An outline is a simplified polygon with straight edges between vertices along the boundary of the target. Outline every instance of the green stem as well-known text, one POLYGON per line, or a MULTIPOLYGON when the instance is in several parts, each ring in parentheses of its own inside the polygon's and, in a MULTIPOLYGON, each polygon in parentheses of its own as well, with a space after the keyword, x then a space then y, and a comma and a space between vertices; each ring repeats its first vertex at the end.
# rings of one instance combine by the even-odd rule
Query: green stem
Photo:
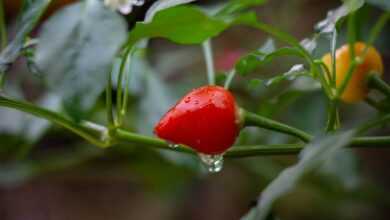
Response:
POLYGON ((389 122, 390 122, 390 114, 386 114, 368 122, 361 126, 357 129, 359 131, 356 133, 360 134, 363 133, 372 128, 380 126, 389 122))
POLYGON ((115 122, 113 114, 113 110, 112 95, 112 71, 109 72, 108 77, 107 81, 108 81, 106 89, 106 110, 108 123, 108 127, 111 128, 115 127, 115 122))
POLYGON ((390 98, 390 86, 384 81, 383 81, 379 75, 379 74, 372 73, 368 75, 367 79, 367 83, 370 88, 375 89, 381 92, 389 98, 390 98))
POLYGON ((22 101, 18 101, 8 98, 3 95, 0 95, 0 106, 16 109, 23 112, 29 113, 38 117, 43 118, 54 123, 63 127, 71 131, 85 139, 90 142, 100 147, 106 147, 107 145, 105 142, 97 138, 90 134, 91 128, 81 125, 67 119, 61 115, 57 113, 44 109, 27 102, 22 101))
POLYGON ((340 121, 338 109, 338 105, 337 100, 334 101, 330 100, 328 104, 328 120, 327 124, 326 131, 330 132, 335 131, 340 127, 340 121))
POLYGON ((322 60, 315 60, 315 62, 314 60, 315 64, 319 65, 325 73, 328 79, 326 80, 330 82, 331 82, 331 80, 333 77, 330 70, 329 69, 322 60))
POLYGON ((390 18, 390 12, 385 12, 385 13, 381 15, 381 16, 377 21, 373 27, 370 31, 369 37, 367 41, 366 45, 361 56, 360 55, 360 60, 364 60, 367 54, 370 47, 375 41, 384 27, 387 22, 390 18))
MULTIPOLYGON (((304 144, 281 144, 277 145, 261 145, 239 146, 234 146, 227 151, 224 155, 229 158, 237 158, 258 156, 277 155, 292 155, 297 154, 304 148, 304 144)), ((160 139, 141 135, 132 133, 122 129, 117 129, 115 133, 115 138, 122 142, 126 142, 136 144, 142 144, 142 147, 148 147, 166 150, 170 150, 190 154, 196 154, 196 152, 190 148, 181 144, 176 147, 170 147, 170 145, 167 141, 160 139)), ((367 148, 388 147, 390 144, 390 136, 379 136, 377 137, 360 137, 354 138, 349 146, 351 148, 367 148)))
MULTIPOLYGON (((387 22, 390 18, 390 12, 384 12, 386 13, 382 14, 376 23, 373 27, 370 32, 368 42, 367 40, 367 45, 371 45, 374 43, 378 36, 381 31, 384 27, 387 22)), ((367 48, 368 50, 368 47, 367 48)))
POLYGON ((232 81, 236 74, 236 70, 234 69, 232 69, 229 73, 225 82, 224 87, 224 88, 228 90, 230 87, 232 81))
MULTIPOLYGON (((125 90, 123 95, 122 108, 121 107, 120 112, 121 118, 125 118, 127 112, 128 104, 129 90, 129 86, 130 76, 129 76, 131 73, 129 68, 129 74, 128 72, 125 76, 125 90)), ((130 53, 128 59, 129 65, 131 65, 131 61, 132 53, 130 53)))
POLYGON ((4 9, 4 5, 3 0, 0 0, 0 40, 1 38, 0 45, 0 50, 4 49, 7 45, 7 32, 5 18, 4 9))
POLYGON ((263 128, 283 133, 288 134, 294 136, 298 138, 304 142, 309 142, 312 138, 312 136, 303 131, 285 124, 269 119, 253 113, 248 112, 244 110, 241 110, 241 116, 243 120, 243 125, 246 126, 254 126, 263 128))
POLYGON ((171 147, 167 141, 157 138, 142 135, 126 131, 127 130, 121 129, 116 129, 114 136, 118 141, 130 142, 134 144, 142 144, 143 146, 147 146, 160 149, 169 149, 180 152, 189 153, 193 153, 193 150, 183 145, 178 146, 180 147, 174 147, 176 148, 171 147))
POLYGON ((116 100, 117 104, 116 108, 117 118, 116 126, 118 127, 122 125, 123 121, 122 115, 121 111, 123 103, 122 104, 123 98, 122 94, 123 92, 123 78, 125 70, 126 65, 131 51, 131 47, 129 46, 127 47, 126 47, 123 55, 122 60, 119 71, 119 74, 117 80, 117 98, 116 100))
POLYGON ((356 147, 389 147, 390 145, 390 136, 377 136, 373 137, 357 137, 352 140, 351 146, 356 147))
POLYGON ((351 61, 355 60, 355 54, 354 45, 356 41, 356 17, 355 12, 352 12, 348 17, 348 30, 347 34, 349 47, 350 59, 351 61))
MULTIPOLYGON (((71 131, 95 145, 102 147, 107 147, 112 146, 119 141, 142 145, 148 147, 163 149, 186 153, 195 154, 193 150, 188 147, 181 145, 178 147, 172 147, 167 141, 157 138, 137 134, 118 128, 113 130, 112 136, 107 139, 104 138, 107 133, 107 128, 103 126, 95 124, 91 122, 84 122, 78 124, 65 118, 59 114, 36 106, 32 104, 22 101, 18 101, 8 98, 0 94, 0 106, 6 107, 22 111, 50 121, 71 131), (99 136, 91 135, 92 132, 99 136)), ((234 146, 225 153, 226 157, 243 157, 267 155, 279 155, 298 154, 303 148, 304 144, 284 144, 280 145, 266 145, 244 146, 234 146)), ((295 136, 305 141, 309 141, 312 137, 304 132, 278 122, 256 115, 252 113, 244 112, 247 126, 253 125, 277 131, 295 136)), ((350 147, 386 147, 390 145, 390 136, 381 136, 379 137, 358 137, 353 139, 350 147)), ((359 131, 364 131, 369 128, 381 125, 390 120, 390 115, 387 115, 371 122, 359 131)))
POLYGON ((207 70, 208 81, 209 85, 215 85, 215 71, 214 66, 212 49, 211 44, 211 40, 209 39, 202 43, 203 52, 206 64, 207 70))
POLYGON ((332 71, 331 69, 332 76, 330 81, 333 88, 336 88, 336 51, 337 35, 337 31, 335 28, 333 31, 331 46, 331 55, 332 71))
POLYGON ((0 72, 0 91, 1 93, 4 87, 5 81, 5 73, 1 71, 0 72))
POLYGON ((367 96, 365 99, 365 101, 368 105, 372 107, 378 111, 381 111, 379 112, 383 111, 382 107, 372 98, 367 96))
POLYGON ((340 97, 342 95, 346 88, 349 82, 352 77, 354 71, 357 65, 357 63, 356 59, 352 59, 354 60, 351 60, 347 73, 343 80, 341 84, 337 89, 337 97, 340 97))

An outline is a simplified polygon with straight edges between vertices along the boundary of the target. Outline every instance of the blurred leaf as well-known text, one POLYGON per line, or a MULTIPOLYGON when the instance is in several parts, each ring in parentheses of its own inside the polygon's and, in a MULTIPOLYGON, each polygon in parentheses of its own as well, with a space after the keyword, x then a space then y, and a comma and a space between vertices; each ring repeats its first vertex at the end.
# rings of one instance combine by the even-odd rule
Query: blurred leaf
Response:
POLYGON ((264 80, 260 79, 251 79, 248 84, 248 88, 251 90, 253 90, 257 88, 261 85, 264 85, 264 80))
POLYGON ((32 30, 36 24, 46 8, 52 0, 37 0, 29 4, 27 9, 23 13, 20 19, 20 22, 17 27, 17 32, 12 42, 10 42, 6 48, 1 52, 0 57, 0 72, 6 71, 8 67, 11 63, 15 61, 23 47, 25 39, 32 30))
POLYGON ((338 179, 343 186, 345 188, 350 190, 357 189, 361 181, 359 173, 359 164, 357 158, 351 149, 343 149, 336 153, 335 156, 329 159, 321 168, 321 172, 332 176, 338 179))
POLYGON ((296 48, 290 47, 284 47, 271 52, 265 52, 261 51, 261 49, 258 51, 253 52, 245 56, 238 61, 235 68, 236 68, 237 72, 243 75, 246 75, 252 72, 257 68, 270 62, 275 58, 283 56, 296 56, 300 57, 302 56, 300 51, 296 48))
POLYGON ((342 18, 346 16, 350 13, 355 11, 362 7, 364 3, 364 0, 345 0, 343 5, 342 5, 336 9, 328 11, 326 19, 323 20, 316 24, 315 29, 319 31, 321 33, 331 33, 336 27, 337 22, 342 18))
POLYGON ((300 155, 300 159, 297 164, 286 169, 280 173, 278 177, 271 182, 262 193, 259 199, 258 205, 254 214, 251 209, 253 219, 264 220, 268 215, 275 201, 282 196, 291 191, 305 174, 313 171, 332 158, 339 149, 347 145, 351 140, 355 133, 354 131, 346 131, 341 133, 327 136, 316 140, 306 146, 300 155))
POLYGON ((239 12, 251 7, 263 4, 267 1, 265 0, 231 0, 215 15, 220 16, 225 16, 239 12))
POLYGON ((303 130, 315 135, 318 134, 322 134, 325 128, 323 128, 327 121, 327 100, 325 96, 322 91, 312 91, 298 90, 304 93, 304 96, 297 97, 297 99, 287 108, 285 110, 283 115, 287 123, 294 127, 298 127, 303 130), (298 115, 303 117, 295 117, 298 115))
POLYGON ((200 43, 209 38, 215 36, 228 27, 228 24, 221 20, 209 17, 197 8, 189 6, 179 6, 160 11, 157 13, 152 21, 148 23, 144 22, 138 22, 135 27, 130 33, 130 37, 129 42, 135 42, 143 38, 160 37, 166 38, 174 42, 184 44, 195 44, 200 43))
POLYGON ((366 0, 367 3, 375 6, 381 9, 388 11, 390 11, 390 1, 388 0, 366 0))
POLYGON ((71 116, 78 119, 93 106, 97 98, 103 90, 106 84, 107 76, 114 58, 120 48, 126 37, 126 23, 119 15, 105 7, 102 2, 95 0, 87 0, 85 2, 74 4, 62 10, 46 22, 44 25, 36 51, 36 62, 41 71, 46 74, 48 84, 50 88, 63 96, 65 106, 71 116))
POLYGON ((141 101, 139 105, 140 117, 138 117, 138 128, 141 133, 150 135, 153 134, 153 130, 154 126, 159 120, 175 101, 168 88, 154 72, 150 71, 145 73, 145 82, 144 89, 145 93, 141 97, 141 101))

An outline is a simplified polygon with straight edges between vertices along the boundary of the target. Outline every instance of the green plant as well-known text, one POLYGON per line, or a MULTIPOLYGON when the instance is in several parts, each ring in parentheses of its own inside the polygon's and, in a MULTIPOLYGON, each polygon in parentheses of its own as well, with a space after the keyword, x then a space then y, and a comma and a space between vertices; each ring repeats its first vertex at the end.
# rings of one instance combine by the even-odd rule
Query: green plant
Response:
MULTIPOLYGON (((104 148, 114 148, 122 143, 136 144, 142 146, 192 154, 197 153, 183 145, 173 145, 164 140, 130 131, 125 125, 129 107, 129 84, 131 80, 130 69, 137 58, 147 47, 147 40, 151 38, 164 38, 178 44, 202 44, 206 60, 209 85, 217 84, 213 66, 211 40, 227 29, 237 25, 250 27, 264 32, 288 46, 276 49, 272 43, 242 57, 226 75, 225 88, 229 89, 236 75, 246 76, 256 69, 280 57, 291 56, 301 59, 306 64, 296 64, 287 72, 266 80, 251 81, 252 88, 263 83, 268 86, 305 77, 320 84, 323 92, 327 98, 328 116, 324 137, 318 138, 302 130, 264 116, 241 109, 242 127, 258 127, 296 137, 297 142, 279 145, 268 145, 234 146, 224 153, 224 157, 243 157, 267 155, 297 154, 302 151, 300 160, 296 165, 285 170, 264 191, 257 208, 252 210, 245 218, 250 219, 266 219, 275 199, 288 192, 304 174, 318 167, 334 155, 337 150, 343 147, 390 147, 390 136, 363 136, 369 129, 387 124, 390 119, 389 108, 370 98, 366 98, 367 102, 375 107, 381 115, 347 131, 340 131, 341 123, 339 112, 340 99, 345 100, 343 94, 349 90, 348 85, 362 62, 361 51, 371 58, 371 46, 390 17, 388 4, 384 3, 387 8, 373 27, 365 44, 358 50, 352 49, 357 41, 356 14, 366 2, 362 0, 347 0, 333 13, 318 25, 318 32, 312 37, 301 42, 294 37, 258 19, 255 13, 248 11, 251 6, 264 4, 262 0, 244 1, 232 0, 215 13, 207 14, 198 7, 186 5, 176 6, 190 1, 170 1, 166 4, 159 0, 146 15, 145 21, 137 23, 128 33, 124 18, 97 0, 88 0, 76 3, 62 10, 45 22, 37 39, 29 39, 30 33, 51 1, 47 0, 25 1, 26 9, 21 15, 18 31, 13 40, 8 43, 5 23, 3 21, 4 16, 0 13, 1 36, 0 73, 1 84, 7 83, 6 78, 9 67, 21 56, 25 56, 36 68, 36 72, 43 74, 50 92, 59 96, 63 112, 53 111, 37 105, 11 97, 5 87, 1 87, 0 106, 24 112, 49 121, 62 127, 78 135, 97 147, 104 148), (343 66, 343 71, 339 70, 339 59, 336 51, 337 35, 343 20, 347 20, 348 44, 343 50, 349 51, 347 66, 343 66), (108 122, 104 125, 86 120, 105 89, 105 111, 108 122), (330 55, 324 60, 318 59, 312 54, 319 36, 331 36, 330 55), (338 75, 341 71, 346 76, 339 81, 338 75)), ((362 77, 368 88, 382 92, 386 100, 390 100, 390 86, 375 74, 362 77)), ((206 163, 213 165, 221 161, 222 157, 210 157, 206 163)), ((368 71, 383 71, 376 66, 368 71)))

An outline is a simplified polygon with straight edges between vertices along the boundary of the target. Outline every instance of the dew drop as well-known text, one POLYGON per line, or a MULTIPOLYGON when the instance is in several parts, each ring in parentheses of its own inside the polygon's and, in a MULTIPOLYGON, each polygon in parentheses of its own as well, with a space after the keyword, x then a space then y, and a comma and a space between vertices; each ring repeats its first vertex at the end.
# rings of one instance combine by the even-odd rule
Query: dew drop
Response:
POLYGON ((190 96, 189 98, 188 96, 184 101, 185 103, 189 103, 191 100, 190 96))
POLYGON ((206 167, 209 173, 216 173, 222 170, 223 166, 223 154, 213 155, 211 155, 199 153, 199 156, 202 162, 206 167))

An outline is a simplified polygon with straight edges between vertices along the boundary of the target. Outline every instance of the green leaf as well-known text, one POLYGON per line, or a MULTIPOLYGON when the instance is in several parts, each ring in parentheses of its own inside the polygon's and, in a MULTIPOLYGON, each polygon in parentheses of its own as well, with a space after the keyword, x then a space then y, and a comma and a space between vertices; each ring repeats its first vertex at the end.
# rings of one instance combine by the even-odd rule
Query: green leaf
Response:
POLYGON ((264 52, 263 52, 261 48, 260 51, 256 51, 249 54, 240 59, 235 66, 236 70, 239 74, 246 75, 252 72, 257 68, 270 62, 275 58, 283 56, 293 56, 302 57, 301 51, 294 47, 284 47, 268 53, 264 52))
POLYGON ((267 1, 265 0, 231 0, 215 15, 220 16, 225 16, 233 14, 244 10, 250 7, 257 6, 265 3, 267 1))
POLYGON ((166 38, 176 43, 185 44, 199 44, 209 38, 217 35, 229 26, 227 23, 221 20, 209 17, 197 8, 189 6, 179 6, 160 11, 156 14, 151 22, 138 22, 135 27, 130 33, 129 39, 128 43, 134 43, 139 40, 144 38, 159 37, 166 38))
POLYGON ((71 5, 62 10, 45 23, 36 50, 36 56, 35 61, 41 72, 45 73, 47 82, 50 88, 54 91, 63 96, 65 107, 73 117, 77 119, 79 117, 93 106, 97 98, 104 89, 109 71, 115 56, 126 38, 126 24, 122 17, 105 7, 101 1, 95 0, 87 0, 87 1, 71 5))
POLYGON ((386 11, 390 11, 390 1, 388 0, 366 0, 367 3, 375 6, 386 11))
POLYGON ((17 28, 17 32, 12 42, 10 42, 8 46, 1 52, 0 57, 0 72, 5 72, 8 68, 8 66, 14 62, 19 55, 23 47, 25 39, 32 30, 36 24, 46 8, 52 0, 37 0, 27 6, 29 7, 26 10, 22 15, 20 19, 20 22, 17 28))
POLYGON ((306 173, 311 172, 320 167, 335 155, 339 149, 349 144, 356 131, 346 131, 344 132, 328 136, 314 141, 306 146, 302 153, 301 153, 299 162, 281 172, 278 177, 271 182, 262 193, 258 202, 255 213, 254 214, 252 209, 250 216, 256 216, 252 219, 264 220, 268 215, 275 201, 292 190, 293 190, 298 182, 306 173))

